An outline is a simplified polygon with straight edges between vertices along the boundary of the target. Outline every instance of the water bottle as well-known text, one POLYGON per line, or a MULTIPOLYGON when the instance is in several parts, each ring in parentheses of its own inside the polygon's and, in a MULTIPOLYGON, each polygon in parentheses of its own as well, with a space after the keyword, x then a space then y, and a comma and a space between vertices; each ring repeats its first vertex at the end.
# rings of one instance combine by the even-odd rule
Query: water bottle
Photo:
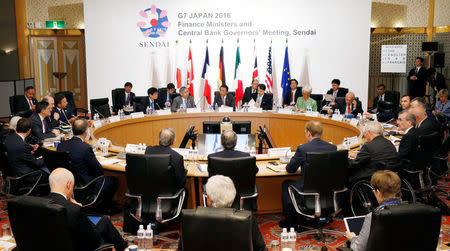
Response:
POLYGON ((151 114, 151 110, 150 106, 147 106, 146 110, 146 114, 149 115, 151 114))
POLYGON ((252 156, 256 156, 256 151, 255 147, 252 146, 250 150, 250 155, 252 156))
POLYGON ((283 250, 284 248, 288 248, 289 234, 288 236, 287 228, 283 228, 281 235, 281 249, 283 250))
POLYGON ((340 110, 339 109, 335 109, 334 114, 339 115, 340 115, 340 110))
POLYGON ((94 121, 100 120, 99 119, 99 114, 97 113, 95 113, 94 117, 94 121))
POLYGON ((307 113, 308 112, 312 112, 312 108, 309 104, 306 108, 307 113))
POLYGON ((123 109, 120 109, 119 112, 119 116, 121 120, 122 120, 124 116, 124 112, 123 109))
POLYGON ((145 232, 144 227, 143 225, 139 225, 139 230, 137 232, 138 249, 140 251, 141 251, 145 250, 144 243, 144 236, 145 232))
POLYGON ((443 242, 443 231, 441 227, 440 232, 438 242, 436 250, 440 251, 441 250, 445 250, 442 248, 443 242))
POLYGON ((153 231, 150 224, 147 227, 147 228, 144 235, 145 249, 149 251, 151 251, 152 248, 153 250, 153 231))
POLYGON ((361 113, 358 113, 357 115, 357 119, 360 120, 362 119, 362 117, 361 113))
POLYGON ((289 237, 289 248, 293 249, 291 250, 296 250, 296 244, 297 234, 294 229, 293 227, 290 228, 289 237))

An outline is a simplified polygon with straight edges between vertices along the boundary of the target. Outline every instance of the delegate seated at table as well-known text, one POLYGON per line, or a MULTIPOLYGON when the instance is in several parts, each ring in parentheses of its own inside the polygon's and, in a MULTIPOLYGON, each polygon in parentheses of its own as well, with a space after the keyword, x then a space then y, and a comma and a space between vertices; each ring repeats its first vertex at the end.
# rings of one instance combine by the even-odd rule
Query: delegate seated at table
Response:
POLYGON ((302 97, 299 97, 296 102, 295 107, 295 111, 299 111, 303 113, 307 111, 309 106, 311 109, 311 111, 317 111, 317 102, 313 99, 310 97, 312 90, 311 85, 310 87, 309 85, 302 88, 302 97))

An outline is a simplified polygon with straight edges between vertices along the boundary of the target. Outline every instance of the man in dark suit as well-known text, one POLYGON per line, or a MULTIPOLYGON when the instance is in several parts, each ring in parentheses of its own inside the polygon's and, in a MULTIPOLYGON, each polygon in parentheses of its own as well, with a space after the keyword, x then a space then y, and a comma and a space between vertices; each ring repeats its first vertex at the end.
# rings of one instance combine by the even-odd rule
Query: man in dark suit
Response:
POLYGON ((144 99, 137 109, 137 111, 142 111, 145 113, 147 113, 147 109, 145 108, 149 107, 152 111, 152 112, 156 110, 160 110, 161 108, 158 103, 158 92, 157 88, 153 87, 152 87, 147 90, 148 96, 148 98, 144 99))
POLYGON ((345 96, 348 92, 348 90, 344 88, 340 88, 340 80, 338 79, 333 79, 331 83, 332 84, 332 88, 328 90, 326 94, 327 94, 333 95, 334 100, 337 97, 345 97, 345 96))
POLYGON ((253 79, 253 80, 250 87, 246 87, 245 92, 244 90, 243 101, 242 99, 243 104, 245 104, 249 102, 252 98, 255 102, 256 101, 257 91, 259 83, 259 80, 257 79, 253 79))
POLYGON ((173 83, 169 83, 168 85, 167 83, 167 88, 162 88, 158 89, 158 101, 159 105, 161 108, 170 107, 172 103, 172 95, 176 93, 175 85, 173 83))
POLYGON ((81 204, 76 201, 73 197, 74 177, 72 173, 66 169, 62 168, 57 168, 49 175, 49 180, 51 192, 48 197, 54 203, 65 207, 68 221, 68 226, 74 250, 83 251, 94 250, 104 243, 114 244, 115 249, 122 251, 127 247, 127 242, 122 238, 120 234, 107 217, 103 216, 94 216, 100 218, 98 222, 95 224, 81 211, 81 204))
POLYGON ((51 123, 48 119, 51 115, 52 106, 46 101, 42 101, 37 103, 36 108, 36 112, 32 114, 30 118, 32 122, 32 134, 40 140, 43 140, 48 138, 52 138, 60 135, 60 131, 57 129, 53 129, 51 123))
POLYGON ((271 95, 265 94, 266 86, 263 84, 259 84, 258 87, 258 93, 256 97, 255 103, 255 107, 260 107, 264 110, 272 110, 273 102, 273 96, 271 95))
POLYGON ((172 113, 173 112, 176 112, 182 106, 184 106, 184 108, 195 108, 196 106, 194 100, 192 96, 190 96, 189 89, 188 91, 187 87, 181 87, 180 90, 180 96, 174 98, 171 108, 172 113))
POLYGON ((59 93, 55 95, 54 104, 55 102, 55 107, 54 107, 52 112, 53 114, 53 118, 57 120, 63 124, 64 125, 69 125, 73 123, 73 122, 76 118, 72 113, 71 109, 67 109, 68 103, 66 98, 63 94, 59 93), (59 114, 56 117, 55 114, 59 114), (55 118, 58 117, 58 119, 55 118))
POLYGON ((398 153, 398 157, 402 163, 409 163, 403 167, 412 168, 409 170, 415 170, 413 161, 414 161, 418 145, 418 138, 417 129, 415 128, 416 118, 413 114, 406 110, 402 110, 399 114, 397 122, 398 122, 398 128, 405 133, 401 139, 400 143, 397 145, 399 146, 398 153))
MULTIPOLYGON (((76 172, 75 176, 80 179, 80 184, 86 184, 96 177, 103 175, 103 170, 102 166, 97 159, 93 151, 91 146, 83 141, 89 136, 88 123, 85 119, 77 118, 74 122, 72 128, 73 134, 74 136, 69 140, 61 142, 57 147, 57 151, 64 151, 69 153, 73 168, 76 172)), ((118 180, 114 177, 106 176, 104 186, 97 202, 96 203, 95 208, 99 210, 104 210, 109 209, 113 197, 118 187, 118 180)), ((101 180, 98 180, 97 185, 91 186, 92 187, 90 191, 93 194, 97 192, 100 186, 101 180)))
POLYGON ((377 93, 378 95, 374 98, 373 105, 373 109, 376 109, 378 105, 378 101, 383 100, 381 101, 391 102, 395 103, 396 102, 394 94, 390 92, 386 92, 386 87, 384 84, 381 84, 377 85, 377 93))
POLYGON ((422 97, 424 96, 426 91, 427 71, 423 66, 424 59, 420 57, 417 57, 415 61, 415 68, 411 69, 407 77, 408 85, 408 94, 413 97, 422 97))
POLYGON ((118 111, 119 110, 124 108, 125 107, 130 107, 130 109, 134 106, 133 99, 135 96, 136 95, 132 92, 131 91, 133 86, 132 83, 128 82, 127 81, 124 85, 124 91, 119 91, 115 101, 115 105, 113 108, 113 112, 117 113, 118 111))
MULTIPOLYGON (((237 136, 235 132, 231 130, 224 130, 221 135, 221 144, 223 148, 223 150, 219 152, 209 154, 208 157, 234 158, 245 157, 251 156, 249 155, 251 154, 245 152, 239 151, 234 149, 237 143, 237 136)), ((255 169, 254 170, 256 174, 258 171, 258 169, 255 165, 255 169)))
MULTIPOLYGON (((289 173, 295 173, 300 167, 303 172, 306 161, 306 154, 309 152, 321 152, 336 151, 337 147, 322 140, 321 138, 323 131, 323 125, 318 121, 311 120, 306 123, 305 128, 305 135, 307 143, 299 145, 294 155, 286 167, 286 171, 289 173)), ((304 175, 302 172, 302 175, 298 181, 289 180, 285 180, 282 185, 282 200, 284 219, 279 222, 279 227, 296 227, 298 222, 297 221, 296 213, 293 207, 288 191, 289 185, 293 185, 299 189, 303 189, 304 179, 304 175)))
POLYGON ((436 101, 436 95, 439 91, 443 89, 447 89, 444 76, 440 73, 437 72, 435 68, 429 68, 427 72, 428 74, 428 81, 432 90, 433 90, 433 94, 432 97, 435 104, 436 101))
POLYGON ((24 92, 24 96, 18 96, 17 104, 16 109, 16 114, 18 114, 23 117, 29 117, 34 111, 35 113, 35 107, 38 102, 35 97, 35 89, 33 86, 30 86, 26 87, 24 92))
POLYGON ((215 105, 218 107, 222 106, 223 105, 226 107, 233 107, 231 108, 235 109, 235 97, 231 94, 228 93, 228 86, 224 84, 222 84, 219 89, 219 95, 214 97, 214 101, 213 106, 215 105))
POLYGON ((298 87, 298 82, 296 79, 292 79, 291 78, 290 83, 291 90, 288 91, 285 96, 283 100, 283 103, 284 107, 290 106, 294 106, 295 105, 298 98, 302 96, 302 87, 298 87))
MULTIPOLYGON (((30 119, 26 118, 21 118, 17 123, 16 127, 15 132, 9 133, 6 137, 4 146, 7 153, 8 160, 11 170, 9 175, 14 177, 18 177, 26 174, 33 171, 38 170, 43 170, 43 176, 41 179, 41 183, 47 183, 48 176, 44 173, 49 171, 45 166, 42 156, 37 158, 33 155, 39 146, 35 145, 31 145, 25 141, 25 140, 31 132, 32 123, 30 119)), ((27 179, 25 183, 29 184, 33 184, 33 181, 38 177, 34 176, 27 179)))
POLYGON ((424 98, 418 97, 417 97, 412 100, 411 105, 411 112, 416 118, 416 123, 417 133, 420 135, 427 135, 431 134, 435 132, 439 132, 440 134, 440 129, 438 124, 436 120, 429 117, 428 116, 426 112, 426 104, 424 98))
POLYGON ((340 114, 347 115, 352 115, 356 117, 358 113, 363 113, 362 105, 360 101, 355 99, 355 96, 353 92, 348 92, 345 97, 345 102, 344 104, 336 103, 336 104, 332 109, 327 112, 331 113, 335 111, 333 110, 339 109, 340 113, 340 114))
POLYGON ((159 136, 159 146, 148 146, 146 149, 145 154, 171 154, 171 159, 170 164, 172 167, 174 177, 176 181, 180 188, 185 186, 186 180, 186 175, 187 171, 184 167, 184 163, 183 156, 178 153, 171 148, 175 143, 175 131, 171 128, 165 128, 160 131, 159 136))
POLYGON ((379 122, 371 121, 366 124, 363 130, 363 137, 368 141, 360 149, 359 153, 353 152, 349 152, 350 163, 349 176, 349 181, 352 185, 359 180, 370 177, 375 171, 382 169, 391 169, 398 168, 400 164, 395 146, 387 139, 383 135, 383 129, 379 122))

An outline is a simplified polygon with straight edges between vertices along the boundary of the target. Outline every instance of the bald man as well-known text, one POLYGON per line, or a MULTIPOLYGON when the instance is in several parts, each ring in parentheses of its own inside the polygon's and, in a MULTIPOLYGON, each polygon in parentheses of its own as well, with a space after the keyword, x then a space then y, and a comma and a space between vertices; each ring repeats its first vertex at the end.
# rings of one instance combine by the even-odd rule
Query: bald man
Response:
POLYGON ((64 206, 67 211, 68 225, 73 245, 75 250, 79 251, 94 250, 104 243, 109 243, 114 244, 116 250, 122 251, 127 247, 127 243, 126 243, 107 217, 102 216, 99 221, 95 224, 81 211, 81 204, 74 200, 73 197, 74 177, 71 172, 63 168, 57 168, 49 175, 49 180, 51 192, 48 197, 50 199, 56 204, 64 206))
MULTIPOLYGON (((338 103, 333 107, 333 113, 335 109, 339 109, 341 115, 352 115, 356 117, 358 113, 363 113, 362 105, 360 101, 356 100, 355 95, 353 92, 348 92, 345 97, 345 102, 344 104, 338 103)), ((329 113, 331 113, 331 110, 329 110, 329 113)))

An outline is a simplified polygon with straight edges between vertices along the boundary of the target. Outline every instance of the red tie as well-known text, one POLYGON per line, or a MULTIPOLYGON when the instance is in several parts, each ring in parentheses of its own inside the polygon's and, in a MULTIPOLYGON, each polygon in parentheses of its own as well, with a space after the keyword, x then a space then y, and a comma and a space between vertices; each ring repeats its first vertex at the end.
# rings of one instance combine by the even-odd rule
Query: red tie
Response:
POLYGON ((222 99, 222 105, 225 105, 225 96, 223 96, 222 99))
POLYGON ((295 102, 294 99, 294 92, 292 92, 291 95, 291 103, 294 102, 295 102))
POLYGON ((27 99, 29 100, 30 108, 31 110, 33 105, 33 104, 31 99, 27 99))
POLYGON ((351 114, 351 109, 349 104, 348 107, 348 114, 351 114))

